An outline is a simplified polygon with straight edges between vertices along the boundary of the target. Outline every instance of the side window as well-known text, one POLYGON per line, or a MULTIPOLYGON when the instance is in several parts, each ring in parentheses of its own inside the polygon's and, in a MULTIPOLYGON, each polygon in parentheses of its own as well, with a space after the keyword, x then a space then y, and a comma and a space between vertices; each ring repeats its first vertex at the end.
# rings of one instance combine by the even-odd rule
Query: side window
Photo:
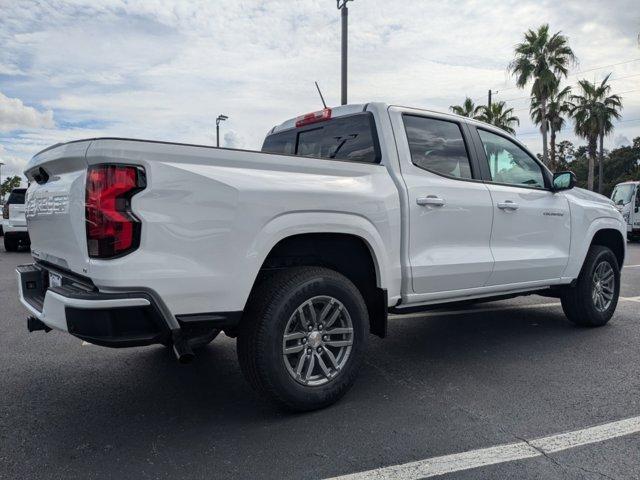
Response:
POLYGON ((449 121, 410 115, 404 115, 403 119, 410 149, 412 163, 421 168, 439 174, 464 179, 472 179, 472 174, 469 157, 460 127, 457 123, 449 121))
POLYGON ((526 152, 520 147, 511 141, 501 136, 482 129, 477 129, 479 135, 483 144, 490 170, 492 180, 496 182, 520 186, 527 186, 537 188, 545 188, 544 176, 540 165, 526 152))
POLYGON ((290 131, 268 135, 265 139, 262 148, 262 152, 282 154, 295 154, 296 139, 296 135, 295 131, 290 131))

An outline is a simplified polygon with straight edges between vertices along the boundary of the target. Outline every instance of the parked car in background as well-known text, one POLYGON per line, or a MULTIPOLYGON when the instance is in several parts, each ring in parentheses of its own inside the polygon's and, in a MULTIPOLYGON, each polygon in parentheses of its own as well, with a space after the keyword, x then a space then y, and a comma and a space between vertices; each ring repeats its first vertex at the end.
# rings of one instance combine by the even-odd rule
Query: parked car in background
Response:
MULTIPOLYGON (((2 215, 0 218, 0 236, 3 236, 4 228, 3 230, 4 224, 4 219, 2 215)), ((3 212, 4 208, 4 204, 2 203, 0 203, 0 212, 3 212)))
POLYGON ((19 246, 29 246, 30 242, 25 215, 25 202, 26 188, 17 188, 12 191, 3 207, 4 246, 6 251, 10 252, 18 250, 19 246))
POLYGON ((640 239, 640 181, 628 181, 616 185, 612 193, 611 199, 622 214, 627 226, 627 235, 629 240, 636 240, 640 239))
POLYGON ((190 360, 194 348, 210 341, 220 330, 237 339, 238 358, 244 375, 261 395, 294 410, 309 410, 332 404, 350 388, 364 359, 369 333, 385 337, 388 313, 406 313, 479 298, 498 298, 535 293, 560 298, 567 318, 578 326, 595 327, 606 324, 616 309, 626 245, 626 225, 610 198, 577 188, 572 172, 551 173, 523 144, 496 127, 464 117, 378 103, 329 108, 286 121, 270 130, 260 152, 115 138, 98 138, 57 145, 38 153, 25 168, 29 181, 27 216, 35 264, 18 266, 19 296, 30 313, 27 323, 30 331, 55 328, 94 344, 118 348, 161 343, 172 347, 179 361, 190 360))

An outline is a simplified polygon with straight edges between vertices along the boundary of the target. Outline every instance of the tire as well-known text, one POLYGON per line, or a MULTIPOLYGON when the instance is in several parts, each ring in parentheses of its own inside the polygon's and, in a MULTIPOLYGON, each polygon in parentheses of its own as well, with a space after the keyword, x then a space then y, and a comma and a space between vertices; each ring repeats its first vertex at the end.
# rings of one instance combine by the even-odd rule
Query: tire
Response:
POLYGON ((9 236, 5 235, 4 238, 4 246, 6 251, 9 252, 13 252, 18 251, 18 248, 19 244, 18 240, 14 239, 9 236))
POLYGON ((620 287, 620 269, 615 255, 609 248, 598 245, 591 245, 575 287, 570 287, 561 295, 561 301, 564 313, 571 322, 577 325, 587 327, 597 327, 605 325, 613 316, 618 302, 620 287), (600 282, 601 287, 595 287, 594 282, 604 277, 612 279, 613 284, 604 289, 605 282, 600 282), (605 302, 598 300, 598 295, 594 293, 596 288, 600 288, 605 302), (610 272, 610 275, 602 272, 610 272))
POLYGON ((262 396, 284 408, 296 411, 310 411, 331 405, 343 396, 353 384, 364 357, 369 329, 368 311, 361 293, 352 282, 338 272, 322 267, 294 267, 275 274, 258 286, 252 294, 239 329, 237 347, 239 362, 244 375, 253 388, 262 396), (284 353, 285 346, 292 353, 284 353), (285 341, 285 332, 290 339, 285 341))

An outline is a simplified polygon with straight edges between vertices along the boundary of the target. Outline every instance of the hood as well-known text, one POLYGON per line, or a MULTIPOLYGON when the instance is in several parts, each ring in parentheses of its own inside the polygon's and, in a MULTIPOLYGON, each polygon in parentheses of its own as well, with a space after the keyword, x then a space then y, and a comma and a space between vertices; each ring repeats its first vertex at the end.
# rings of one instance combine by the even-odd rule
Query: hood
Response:
POLYGON ((591 202, 600 203, 605 205, 609 205, 613 206, 614 202, 606 196, 584 189, 576 187, 567 192, 582 200, 586 200, 591 202))

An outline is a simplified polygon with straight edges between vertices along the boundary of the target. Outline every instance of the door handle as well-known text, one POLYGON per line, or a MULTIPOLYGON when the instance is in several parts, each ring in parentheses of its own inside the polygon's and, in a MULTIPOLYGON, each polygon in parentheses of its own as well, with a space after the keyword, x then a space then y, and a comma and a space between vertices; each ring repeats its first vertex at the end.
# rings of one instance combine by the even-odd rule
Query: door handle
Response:
POLYGON ((519 206, 518 204, 510 200, 507 200, 503 202, 499 202, 497 205, 499 209, 506 210, 516 210, 520 207, 519 206))
POLYGON ((429 195, 425 197, 419 197, 416 199, 416 203, 421 206, 445 206, 445 200, 435 195, 429 195))

